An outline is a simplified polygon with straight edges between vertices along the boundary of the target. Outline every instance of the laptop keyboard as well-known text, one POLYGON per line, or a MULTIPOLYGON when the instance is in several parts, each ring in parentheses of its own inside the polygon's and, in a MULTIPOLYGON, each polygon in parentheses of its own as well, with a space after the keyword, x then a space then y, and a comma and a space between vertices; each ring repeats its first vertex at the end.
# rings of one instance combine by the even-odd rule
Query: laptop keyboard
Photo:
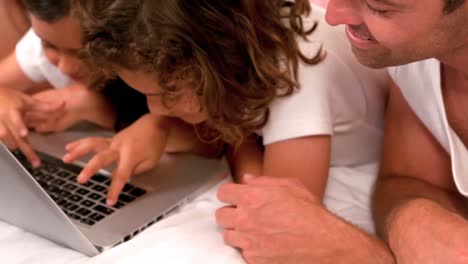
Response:
POLYGON ((30 173, 33 177, 64 212, 72 219, 80 222, 86 225, 91 226, 104 219, 108 216, 144 195, 147 191, 127 183, 119 197, 117 204, 111 207, 106 204, 106 196, 107 190, 110 184, 110 178, 101 174, 97 174, 84 184, 80 184, 75 180, 81 169, 77 166, 64 163, 60 160, 43 153, 37 153, 41 159, 41 166, 38 168, 33 168, 22 153, 14 150, 13 154, 30 173))

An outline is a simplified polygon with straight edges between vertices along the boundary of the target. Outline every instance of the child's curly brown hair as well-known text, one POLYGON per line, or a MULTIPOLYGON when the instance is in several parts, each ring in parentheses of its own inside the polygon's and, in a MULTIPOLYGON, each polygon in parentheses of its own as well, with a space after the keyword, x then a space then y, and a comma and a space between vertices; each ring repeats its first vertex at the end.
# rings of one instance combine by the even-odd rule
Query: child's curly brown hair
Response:
POLYGON ((217 138, 232 144, 239 144, 245 136, 262 127, 268 121, 269 105, 276 97, 290 95, 298 86, 297 80, 299 60, 312 64, 318 63, 322 58, 322 51, 312 58, 303 57, 296 40, 298 36, 304 38, 314 30, 316 25, 311 28, 304 28, 302 17, 312 11, 308 0, 161 0, 73 0, 73 7, 76 15, 81 19, 84 36, 84 44, 87 57, 92 58, 93 62, 108 69, 116 66, 152 74, 164 91, 164 95, 169 95, 178 89, 177 84, 180 79, 192 85, 199 96, 201 104, 208 114, 209 118, 205 124, 216 132, 217 138))

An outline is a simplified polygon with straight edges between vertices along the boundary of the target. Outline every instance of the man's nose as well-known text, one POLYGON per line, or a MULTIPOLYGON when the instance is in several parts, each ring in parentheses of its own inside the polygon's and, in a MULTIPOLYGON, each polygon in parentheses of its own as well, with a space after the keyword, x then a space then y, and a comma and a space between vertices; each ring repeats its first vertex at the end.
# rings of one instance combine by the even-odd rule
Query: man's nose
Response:
POLYGON ((328 24, 334 26, 342 24, 347 25, 359 25, 363 23, 361 15, 361 9, 362 11, 361 4, 362 0, 330 0, 327 8, 325 18, 328 24))

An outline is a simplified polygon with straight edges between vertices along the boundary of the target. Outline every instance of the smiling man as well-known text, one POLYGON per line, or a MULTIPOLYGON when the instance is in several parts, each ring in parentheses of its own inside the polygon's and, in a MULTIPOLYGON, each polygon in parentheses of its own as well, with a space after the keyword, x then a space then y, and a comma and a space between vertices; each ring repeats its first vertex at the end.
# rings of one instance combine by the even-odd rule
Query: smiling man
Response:
POLYGON ((327 20, 332 25, 344 24, 354 53, 361 63, 376 68, 391 66, 389 72, 392 78, 387 114, 383 157, 380 176, 374 194, 374 215, 378 232, 388 243, 398 263, 468 263, 468 230, 466 197, 468 193, 468 149, 468 5, 465 0, 331 0, 328 5, 327 20))

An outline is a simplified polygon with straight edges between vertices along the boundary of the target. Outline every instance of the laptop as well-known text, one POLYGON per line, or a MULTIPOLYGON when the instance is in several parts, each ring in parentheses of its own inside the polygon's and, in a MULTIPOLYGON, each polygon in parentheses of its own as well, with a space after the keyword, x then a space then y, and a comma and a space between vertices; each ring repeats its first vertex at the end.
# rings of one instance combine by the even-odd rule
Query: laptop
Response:
POLYGON ((179 207, 219 182, 226 171, 226 166, 220 161, 186 154, 164 155, 156 169, 144 174, 132 177, 130 182, 126 185, 116 205, 112 207, 106 205, 105 201, 107 189, 110 183, 109 170, 102 170, 86 184, 82 185, 76 182, 76 177, 87 160, 82 160, 71 165, 62 163, 60 159, 65 153, 64 147, 66 143, 88 136, 110 136, 108 132, 85 128, 67 132, 47 135, 31 134, 30 141, 41 157, 42 165, 37 169, 32 168, 21 153, 8 150, 4 145, 0 143, 0 219, 11 224, 87 255, 94 256, 132 238, 148 227, 164 218, 179 207))

